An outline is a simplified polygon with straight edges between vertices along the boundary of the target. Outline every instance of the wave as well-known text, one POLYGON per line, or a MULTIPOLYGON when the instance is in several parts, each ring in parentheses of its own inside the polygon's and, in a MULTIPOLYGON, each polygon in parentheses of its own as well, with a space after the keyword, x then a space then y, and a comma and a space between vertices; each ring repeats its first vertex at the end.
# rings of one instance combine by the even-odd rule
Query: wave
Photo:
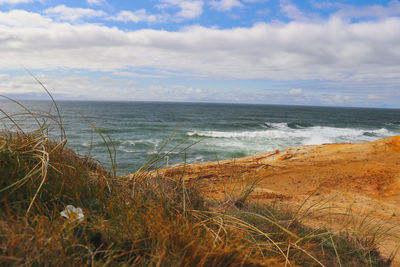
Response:
POLYGON ((269 125, 270 127, 280 129, 284 128, 288 128, 287 123, 282 122, 280 123, 272 123, 266 122, 265 124, 269 125))
POLYGON ((372 137, 383 137, 393 135, 399 134, 388 130, 384 128, 380 128, 382 129, 371 131, 366 131, 362 134, 365 136, 372 137))
POLYGON ((299 129, 308 127, 312 127, 313 125, 310 123, 299 121, 297 122, 291 122, 287 123, 287 126, 290 128, 295 129, 299 129))
POLYGON ((277 139, 284 140, 288 140, 288 143, 293 143, 294 139, 296 144, 301 145, 320 144, 338 142, 355 142, 372 141, 372 140, 398 134, 400 134, 393 131, 390 131, 384 128, 370 130, 354 128, 341 128, 321 126, 312 126, 297 128, 291 128, 285 123, 269 123, 268 125, 274 128, 269 128, 261 130, 249 131, 196 131, 186 133, 190 136, 197 137, 207 137, 217 139, 230 139, 254 141, 255 140, 266 142, 272 141, 277 139))

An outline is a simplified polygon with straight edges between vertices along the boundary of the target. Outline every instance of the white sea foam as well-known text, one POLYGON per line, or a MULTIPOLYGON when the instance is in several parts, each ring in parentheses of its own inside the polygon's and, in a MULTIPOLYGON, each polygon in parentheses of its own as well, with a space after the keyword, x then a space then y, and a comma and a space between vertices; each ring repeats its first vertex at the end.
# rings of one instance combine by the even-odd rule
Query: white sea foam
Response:
POLYGON ((130 149, 123 147, 119 147, 120 150, 126 153, 131 153, 138 152, 138 151, 130 149))
POLYGON ((266 124, 274 128, 283 129, 289 128, 287 125, 287 123, 269 123, 267 122, 266 124))
POLYGON ((84 142, 80 144, 85 147, 89 147, 90 145, 90 143, 88 142, 84 142))
POLYGON ((388 130, 384 128, 382 128, 378 130, 369 131, 376 134, 384 136, 385 135, 392 135, 397 134, 389 131, 390 130, 388 130))
POLYGON ((190 132, 189 135, 192 136, 196 135, 204 137, 221 138, 253 138, 278 137, 282 134, 284 134, 280 131, 274 130, 261 130, 257 131, 244 131, 238 132, 216 131, 206 131, 194 132, 190 132))
POLYGON ((125 140, 120 143, 123 145, 125 145, 132 146, 139 142, 141 142, 141 140, 135 140, 137 141, 131 140, 125 140))
POLYGON ((224 143, 230 147, 240 147, 252 144, 247 142, 254 142, 268 144, 275 146, 278 143, 289 145, 316 145, 325 143, 344 142, 356 142, 371 141, 376 139, 398 134, 400 134, 393 131, 390 131, 384 128, 378 129, 371 129, 343 128, 320 126, 307 127, 296 129, 288 127, 286 123, 267 123, 273 128, 253 131, 207 131, 189 132, 188 135, 193 136, 209 137, 214 139, 226 139, 230 140, 230 143, 223 142, 220 140, 219 143, 224 143), (242 143, 243 140, 247 143, 242 143))
POLYGON ((302 142, 303 145, 317 145, 322 144, 333 143, 333 140, 325 137, 319 136, 313 136, 309 138, 302 142))
POLYGON ((200 162, 204 161, 206 159, 202 156, 196 156, 193 158, 187 159, 187 163, 191 163, 200 162))

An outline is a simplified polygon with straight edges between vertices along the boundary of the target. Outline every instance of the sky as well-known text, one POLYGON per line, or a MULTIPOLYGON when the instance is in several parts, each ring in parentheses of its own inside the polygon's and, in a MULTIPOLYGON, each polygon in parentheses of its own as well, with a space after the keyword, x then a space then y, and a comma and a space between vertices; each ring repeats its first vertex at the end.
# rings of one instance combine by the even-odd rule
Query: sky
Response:
POLYGON ((40 87, 24 68, 30 70, 49 89, 56 99, 64 100, 167 101, 192 102, 206 102, 379 107, 400 108, 400 1, 362 0, 323 1, 311 0, 150 0, 146 1, 108 0, 65 1, 57 0, 0 0, 0 94, 16 98, 44 98, 40 87))

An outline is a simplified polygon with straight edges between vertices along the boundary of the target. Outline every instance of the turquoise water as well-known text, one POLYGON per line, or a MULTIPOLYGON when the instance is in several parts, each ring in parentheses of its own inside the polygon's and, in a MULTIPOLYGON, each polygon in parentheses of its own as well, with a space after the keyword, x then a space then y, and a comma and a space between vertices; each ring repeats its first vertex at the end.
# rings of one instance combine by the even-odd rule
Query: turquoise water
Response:
MULTIPOLYGON (((256 153, 286 148, 291 146, 341 142, 363 142, 400 134, 400 110, 351 108, 293 106, 226 104, 194 103, 122 102, 59 102, 68 139, 68 145, 81 155, 87 155, 91 149, 91 155, 104 162, 108 162, 107 153, 103 142, 79 112, 83 114, 113 140, 117 151, 118 168, 133 172, 139 167, 160 148, 176 130, 175 136, 161 151, 166 152, 180 142, 184 143, 168 156, 168 164, 176 164, 185 160, 183 153, 177 153, 188 146, 201 141, 187 150, 186 159, 187 163, 219 160, 244 156, 256 153)), ((31 109, 49 110, 51 103, 44 101, 24 101, 23 103, 31 109)), ((18 107, 13 103, 1 101, 0 108, 9 113, 18 112, 18 107)), ((33 121, 24 121, 25 127, 33 127, 33 121)), ((9 125, 6 119, 2 119, 4 123, 9 125)), ((53 128, 52 132, 56 135, 57 131, 53 128)))

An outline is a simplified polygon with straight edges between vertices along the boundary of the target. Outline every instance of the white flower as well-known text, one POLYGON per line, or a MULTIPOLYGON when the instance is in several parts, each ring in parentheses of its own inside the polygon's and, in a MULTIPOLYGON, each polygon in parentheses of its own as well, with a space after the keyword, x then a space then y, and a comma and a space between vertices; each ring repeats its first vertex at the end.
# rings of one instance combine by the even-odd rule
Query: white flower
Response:
POLYGON ((76 220, 83 221, 84 217, 84 216, 83 212, 81 208, 76 208, 72 205, 67 205, 65 209, 61 212, 60 211, 60 215, 72 221, 76 220))

